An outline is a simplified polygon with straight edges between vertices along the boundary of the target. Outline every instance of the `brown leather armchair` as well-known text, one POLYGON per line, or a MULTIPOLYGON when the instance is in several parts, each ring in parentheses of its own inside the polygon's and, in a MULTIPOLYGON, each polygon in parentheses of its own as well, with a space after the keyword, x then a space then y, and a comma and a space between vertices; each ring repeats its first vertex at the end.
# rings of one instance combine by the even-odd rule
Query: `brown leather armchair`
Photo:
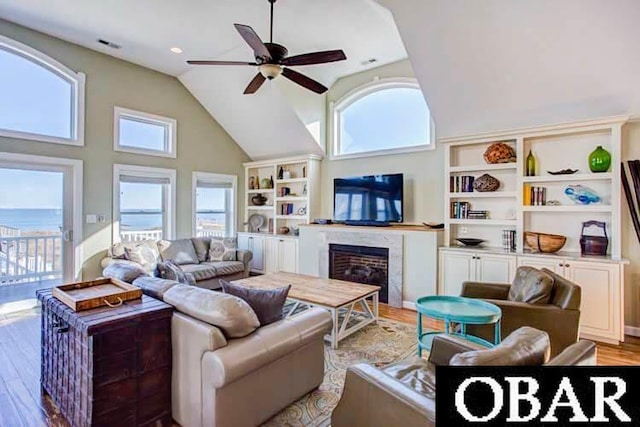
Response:
POLYGON ((443 365, 480 365, 484 364, 521 365, 538 365, 542 364, 559 366, 582 365, 596 365, 596 348, 594 343, 587 341, 580 341, 567 348, 561 354, 549 361, 549 337, 545 332, 530 328, 524 327, 510 335, 499 345, 491 350, 457 337, 446 335, 439 335, 434 338, 428 360, 417 358, 396 363, 380 369, 364 363, 351 366, 347 370, 343 392, 340 400, 333 412, 331 421, 333 427, 387 427, 391 426, 416 427, 435 427, 435 367, 443 365))
MULTIPOLYGON (((556 356, 569 346, 578 340, 579 330, 581 291, 580 287, 574 283, 548 269, 542 268, 543 272, 551 276, 553 280, 549 302, 545 304, 534 304, 513 301, 508 299, 511 284, 504 284, 473 282, 464 282, 461 296, 466 297, 483 299, 496 305, 502 310, 501 333, 503 338, 522 326, 530 326, 548 333, 551 340, 551 357, 556 356)), ((469 325, 466 333, 493 341, 493 326, 478 325, 469 325)), ((530 267, 519 267, 519 271, 524 268, 533 269, 530 267)))

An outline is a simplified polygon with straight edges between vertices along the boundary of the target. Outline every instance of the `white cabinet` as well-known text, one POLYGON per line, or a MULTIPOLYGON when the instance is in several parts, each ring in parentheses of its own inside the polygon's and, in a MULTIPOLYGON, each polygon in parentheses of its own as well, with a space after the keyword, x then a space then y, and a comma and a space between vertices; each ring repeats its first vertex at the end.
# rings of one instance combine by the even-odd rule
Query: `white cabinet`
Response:
POLYGON ((515 273, 516 261, 515 256, 509 255, 503 255, 464 251, 447 250, 440 253, 440 284, 439 293, 446 295, 460 295, 462 290, 462 283, 465 281, 477 281, 499 283, 510 283, 515 273))
POLYGON ((266 273, 279 272, 284 272, 297 273, 298 269, 298 240, 293 238, 272 237, 268 237, 266 245, 266 273))
POLYGON ((565 261, 562 259, 545 258, 541 257, 529 256, 518 256, 517 263, 517 267, 524 266, 528 266, 533 267, 539 269, 546 268, 560 275, 564 275, 564 267, 565 261))
POLYGON ((622 294, 620 283, 620 269, 618 264, 597 263, 578 261, 567 261, 565 264, 564 275, 569 280, 581 286, 581 317, 580 324, 581 335, 587 338, 602 338, 615 341, 623 340, 623 329, 622 294))
POLYGON ((580 331, 581 337, 591 339, 613 343, 617 343, 624 339, 623 312, 623 270, 624 264, 620 262, 596 262, 577 260, 570 258, 560 258, 553 255, 546 256, 517 256, 517 265, 549 269, 581 287, 581 300, 580 331))
POLYGON ((250 266, 252 272, 257 273, 265 273, 265 243, 266 237, 254 234, 238 233, 238 248, 242 250, 248 250, 252 252, 253 256, 250 266))

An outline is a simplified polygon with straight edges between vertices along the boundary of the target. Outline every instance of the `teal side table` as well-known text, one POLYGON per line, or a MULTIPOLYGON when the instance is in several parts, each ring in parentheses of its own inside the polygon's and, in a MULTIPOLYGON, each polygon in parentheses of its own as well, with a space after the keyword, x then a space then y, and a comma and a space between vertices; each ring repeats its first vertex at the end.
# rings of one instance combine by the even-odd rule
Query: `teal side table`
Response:
POLYGON ((499 307, 483 300, 454 296, 426 296, 418 299, 415 305, 417 313, 418 356, 421 357, 423 349, 429 351, 434 337, 443 332, 423 332, 422 323, 422 315, 435 319, 444 321, 445 326, 445 334, 455 335, 465 339, 487 347, 492 347, 500 343, 501 339, 500 325, 501 319, 501 311, 499 307), (466 325, 480 325, 483 324, 494 324, 494 342, 492 343, 486 340, 466 333, 466 325), (454 332, 451 328, 451 322, 461 325, 459 331, 454 332))

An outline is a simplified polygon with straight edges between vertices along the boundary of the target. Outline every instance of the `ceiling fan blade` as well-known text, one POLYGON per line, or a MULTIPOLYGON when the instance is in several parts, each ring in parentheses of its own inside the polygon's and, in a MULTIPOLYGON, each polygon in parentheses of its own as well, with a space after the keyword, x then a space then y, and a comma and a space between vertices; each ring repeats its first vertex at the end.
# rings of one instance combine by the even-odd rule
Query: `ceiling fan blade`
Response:
POLYGON ((244 94, 252 94, 256 92, 262 85, 265 81, 266 79, 259 71, 257 74, 251 81, 247 87, 244 92, 244 94))
POLYGON ((328 88, 316 81, 308 77, 293 70, 288 68, 283 68, 282 75, 296 83, 316 93, 321 94, 325 93, 328 89, 328 88))
POLYGON ((271 60, 271 55, 267 48, 252 27, 246 25, 238 24, 234 24, 235 27, 240 34, 247 43, 253 50, 256 56, 265 58, 267 60, 271 60))
POLYGON ((295 66, 321 64, 346 60, 347 58, 343 50, 332 50, 330 51, 322 51, 303 54, 286 58, 281 61, 281 65, 295 66))
POLYGON ((250 65, 254 66, 259 64, 252 62, 230 61, 201 60, 187 60, 186 62, 191 65, 250 65))

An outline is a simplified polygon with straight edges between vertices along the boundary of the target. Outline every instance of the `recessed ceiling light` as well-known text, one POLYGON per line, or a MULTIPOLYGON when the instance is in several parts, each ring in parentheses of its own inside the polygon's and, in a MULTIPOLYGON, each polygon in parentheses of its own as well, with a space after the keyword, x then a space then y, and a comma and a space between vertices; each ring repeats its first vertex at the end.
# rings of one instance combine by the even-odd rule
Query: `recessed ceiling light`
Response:
POLYGON ((173 47, 169 49, 171 50, 170 51, 174 53, 179 54, 183 53, 183 50, 181 48, 177 47, 173 47))
POLYGON ((361 65, 365 66, 371 64, 372 64, 378 61, 376 58, 369 58, 369 59, 362 61, 361 60, 361 65))
POLYGON ((120 49, 121 47, 121 46, 117 44, 107 40, 103 39, 97 39, 97 42, 105 46, 115 49, 120 49))

